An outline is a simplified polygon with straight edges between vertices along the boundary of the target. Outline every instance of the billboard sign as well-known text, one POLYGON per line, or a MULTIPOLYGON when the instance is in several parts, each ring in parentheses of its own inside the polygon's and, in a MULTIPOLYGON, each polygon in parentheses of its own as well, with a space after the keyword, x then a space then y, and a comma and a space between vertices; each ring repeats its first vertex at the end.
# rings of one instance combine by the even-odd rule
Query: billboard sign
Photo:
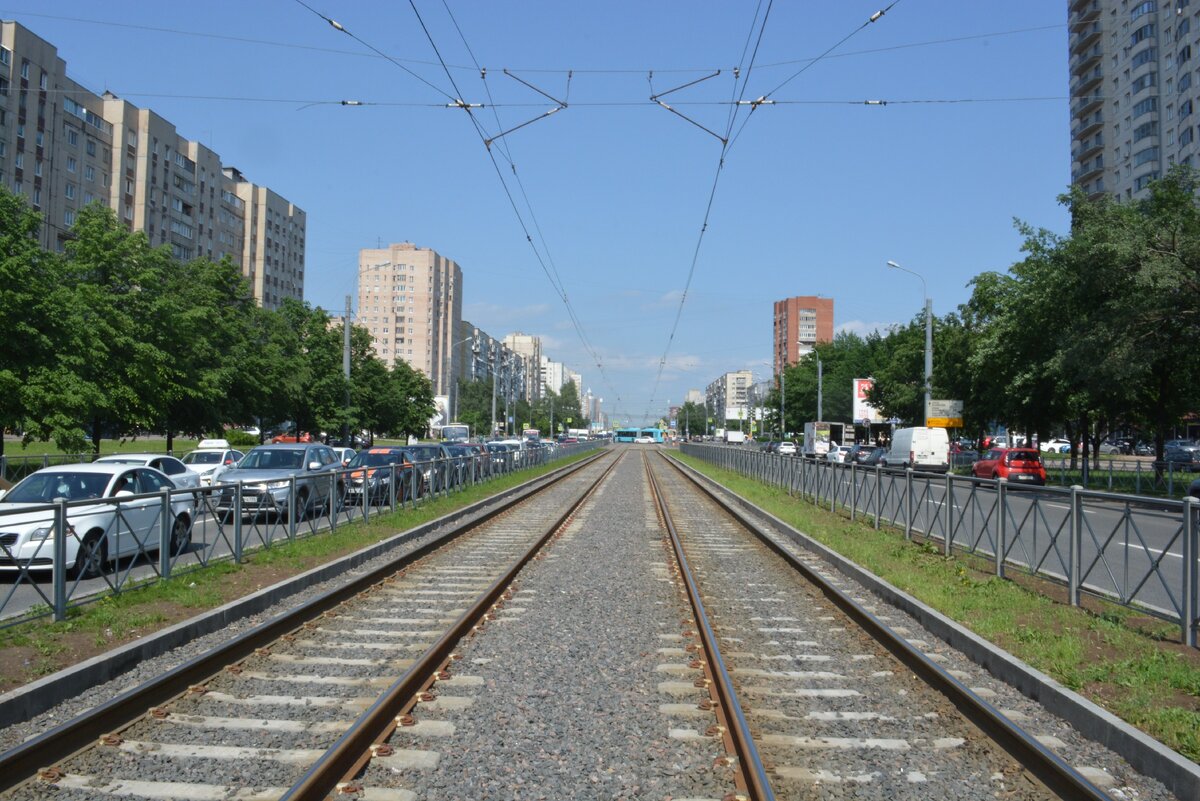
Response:
POLYGON ((873 378, 854 378, 852 382, 853 413, 852 417, 855 422, 862 425, 883 423, 883 420, 878 410, 867 401, 867 393, 873 385, 873 378))
POLYGON ((438 395, 434 397, 435 409, 434 413, 429 422, 429 426, 431 430, 436 430, 451 422, 449 416, 450 400, 448 395, 438 395))

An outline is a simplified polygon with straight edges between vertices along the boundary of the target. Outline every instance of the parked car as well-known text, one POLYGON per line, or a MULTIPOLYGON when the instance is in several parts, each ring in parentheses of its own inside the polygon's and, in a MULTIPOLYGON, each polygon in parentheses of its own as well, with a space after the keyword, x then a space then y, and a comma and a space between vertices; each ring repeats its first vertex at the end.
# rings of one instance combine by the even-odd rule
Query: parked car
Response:
POLYGON ((354 448, 348 447, 333 447, 332 449, 343 467, 348 466, 357 454, 357 452, 354 448))
POLYGON ((1038 446, 1040 451, 1048 453, 1070 453, 1070 441, 1062 438, 1054 438, 1046 441, 1039 442, 1038 446))
POLYGON ((225 439, 206 439, 200 441, 197 448, 184 456, 181 461, 200 476, 200 485, 207 486, 218 483, 224 473, 231 469, 245 455, 242 451, 232 448, 225 439))
POLYGON ((1004 478, 1013 483, 1040 485, 1046 485, 1046 473, 1039 451, 1031 448, 1005 448, 990 448, 972 467, 972 475, 978 478, 995 479, 1004 478))
POLYGON ((1164 462, 1171 467, 1178 470, 1200 471, 1200 444, 1189 440, 1173 440, 1164 446, 1164 462))
POLYGON ((1133 454, 1139 456, 1150 456, 1154 455, 1154 448, 1152 444, 1144 442, 1138 442, 1133 447, 1133 454))
POLYGON ((1125 453, 1125 448, 1123 443, 1110 440, 1102 441, 1097 447, 1097 450, 1100 455, 1117 455, 1125 453))
POLYGON ((367 495, 367 502, 372 505, 388 503, 391 499, 391 484, 394 473, 396 485, 395 499, 399 502, 405 502, 424 494, 424 481, 418 474, 414 488, 414 462, 412 456, 402 447, 377 447, 364 450, 356 454, 347 467, 350 471, 346 480, 346 503, 350 505, 362 505, 364 491, 367 495), (397 466, 393 472, 391 465, 397 466))
POLYGON ((97 463, 135 465, 142 465, 152 467, 167 475, 176 487, 182 489, 195 489, 201 487, 201 477, 199 473, 190 469, 187 465, 180 460, 172 456, 160 454, 143 454, 131 453, 101 456, 94 461, 97 463))
MULTIPOLYGON (((158 497, 137 497, 176 488, 169 477, 154 467, 108 462, 50 467, 33 472, 7 492, 0 491, 0 567, 0 571, 49 570, 53 565, 53 511, 21 512, 25 509, 58 501, 97 501, 93 504, 67 506, 67 521, 72 533, 65 540, 67 569, 75 576, 87 579, 101 575, 112 560, 158 549, 160 541, 162 502, 158 497), (106 498, 127 499, 104 503, 106 498)), ((180 493, 170 499, 170 549, 174 555, 184 551, 190 543, 194 506, 192 496, 180 493)))
POLYGON ((298 434, 294 432, 287 432, 275 435, 272 439, 272 444, 293 443, 309 443, 313 441, 310 433, 306 432, 302 432, 298 434))
POLYGON ((407 450, 411 455, 417 467, 421 472, 428 491, 434 493, 443 491, 453 484, 454 476, 451 464, 451 455, 445 445, 428 443, 420 443, 415 445, 408 446, 407 450))
POLYGON ((303 519, 332 503, 331 490, 339 500, 344 493, 336 480, 331 487, 330 474, 342 468, 332 449, 325 445, 311 444, 272 444, 253 447, 235 467, 222 475, 222 488, 217 497, 217 510, 225 517, 231 515, 235 507, 236 484, 242 485, 242 511, 245 516, 272 515, 284 520, 289 512, 291 479, 295 478, 296 493, 295 504, 297 519, 303 519))

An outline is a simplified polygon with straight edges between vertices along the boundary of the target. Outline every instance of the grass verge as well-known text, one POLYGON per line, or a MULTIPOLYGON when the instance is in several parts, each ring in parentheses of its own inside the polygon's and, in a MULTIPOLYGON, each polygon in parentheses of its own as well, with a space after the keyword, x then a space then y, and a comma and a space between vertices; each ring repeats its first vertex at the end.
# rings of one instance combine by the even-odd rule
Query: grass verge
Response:
POLYGON ((1133 610, 1090 599, 1085 609, 1072 607, 1056 599, 1062 589, 1023 575, 1002 580, 988 573, 986 564, 956 555, 947 560, 933 544, 906 541, 898 530, 878 529, 814 506, 783 491, 691 457, 679 455, 680 460, 866 569, 1025 661, 1194 761, 1200 761, 1200 652, 1170 639, 1176 627, 1145 619, 1133 610))
POLYGON ((333 533, 325 532, 249 552, 241 564, 225 561, 176 574, 170 580, 144 584, 69 611, 67 620, 56 622, 43 618, 0 629, 0 692, 5 692, 154 632, 381 541, 419 525, 509 489, 588 456, 589 452, 558 460, 551 464, 511 474, 393 513, 374 513, 368 523, 341 524, 333 533))

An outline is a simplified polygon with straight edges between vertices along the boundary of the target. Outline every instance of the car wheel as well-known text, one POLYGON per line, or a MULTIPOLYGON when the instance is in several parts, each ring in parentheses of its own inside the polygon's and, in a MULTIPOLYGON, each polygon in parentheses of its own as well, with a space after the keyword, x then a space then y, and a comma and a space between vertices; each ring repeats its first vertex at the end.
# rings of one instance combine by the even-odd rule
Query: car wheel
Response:
POLYGON ((172 555, 178 555, 188 549, 191 544, 191 526, 190 521, 186 515, 181 514, 175 518, 172 528, 170 542, 170 547, 172 555))
POLYGON ((76 555, 76 560, 71 572, 72 576, 81 579, 90 579, 99 577, 103 574, 107 561, 107 542, 102 531, 92 531, 81 542, 76 555))
POLYGON ((307 518, 309 494, 306 490, 300 492, 296 499, 296 521, 302 521, 307 518))

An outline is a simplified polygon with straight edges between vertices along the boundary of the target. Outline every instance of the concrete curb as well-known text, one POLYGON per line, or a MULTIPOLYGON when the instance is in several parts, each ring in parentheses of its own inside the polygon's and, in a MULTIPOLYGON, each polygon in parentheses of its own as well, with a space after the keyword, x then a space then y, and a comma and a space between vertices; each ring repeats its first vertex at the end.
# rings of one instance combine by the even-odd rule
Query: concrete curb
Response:
POLYGON ((1081 734, 1107 747, 1124 758, 1136 770, 1161 782, 1179 798, 1200 798, 1200 766, 987 640, 799 531, 685 464, 678 462, 683 468, 730 502, 768 520, 775 531, 816 555, 845 575, 866 587, 886 602, 913 616, 932 633, 1001 680, 1073 725, 1081 734))
POLYGON ((142 662, 264 610, 313 585, 339 576, 370 560, 410 541, 424 536, 443 526, 463 521, 494 503, 530 494, 538 484, 566 469, 576 467, 579 463, 575 462, 406 531, 209 611, 22 686, 0 696, 0 727, 25 722, 76 695, 80 690, 110 681, 142 662))

